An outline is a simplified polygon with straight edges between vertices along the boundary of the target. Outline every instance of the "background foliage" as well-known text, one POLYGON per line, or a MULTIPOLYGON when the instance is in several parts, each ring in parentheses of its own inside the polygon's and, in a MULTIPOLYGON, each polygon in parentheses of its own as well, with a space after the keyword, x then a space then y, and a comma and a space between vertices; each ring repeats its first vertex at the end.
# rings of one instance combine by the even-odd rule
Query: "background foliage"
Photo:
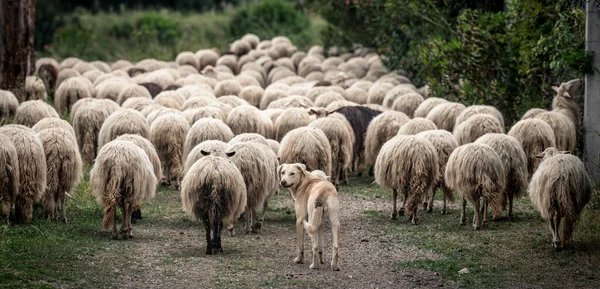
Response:
POLYGON ((585 14, 578 1, 562 0, 509 0, 505 1, 491 0, 481 1, 471 0, 352 0, 342 1, 308 0, 304 8, 317 10, 330 23, 323 35, 326 46, 333 45, 347 47, 354 42, 377 48, 386 58, 386 63, 390 68, 402 70, 418 84, 430 83, 435 95, 461 101, 466 104, 486 103, 499 107, 510 122, 532 107, 548 107, 553 96, 551 86, 592 71, 590 64, 591 56, 585 52, 584 36, 585 28, 585 14))

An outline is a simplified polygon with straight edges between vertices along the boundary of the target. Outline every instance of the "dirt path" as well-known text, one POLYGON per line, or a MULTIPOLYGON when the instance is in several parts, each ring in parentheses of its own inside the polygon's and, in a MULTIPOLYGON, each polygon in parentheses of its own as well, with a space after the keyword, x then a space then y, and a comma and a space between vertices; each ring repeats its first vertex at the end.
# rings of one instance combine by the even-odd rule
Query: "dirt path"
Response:
MULTIPOLYGON (((245 235, 242 230, 243 222, 237 222, 238 237, 224 237, 223 242, 225 253, 217 256, 204 256, 205 245, 203 229, 186 218, 179 208, 179 192, 167 191, 168 196, 156 201, 163 202, 157 212, 149 212, 147 217, 134 226, 134 241, 114 241, 126 244, 108 248, 91 258, 85 260, 85 266, 106 270, 107 287, 144 288, 246 288, 267 287, 290 288, 410 288, 457 287, 454 283, 442 279, 437 273, 412 269, 398 269, 394 263, 422 259, 434 259, 439 257, 435 253, 408 246, 386 234, 385 229, 390 223, 368 215, 363 211, 391 211, 391 206, 384 199, 341 196, 342 205, 341 272, 332 272, 326 263, 320 270, 310 270, 310 239, 305 238, 305 264, 297 264, 293 262, 295 246, 293 203, 289 195, 278 195, 273 201, 261 233, 256 235, 245 235)), ((331 233, 326 228, 325 263, 331 261, 331 233)))

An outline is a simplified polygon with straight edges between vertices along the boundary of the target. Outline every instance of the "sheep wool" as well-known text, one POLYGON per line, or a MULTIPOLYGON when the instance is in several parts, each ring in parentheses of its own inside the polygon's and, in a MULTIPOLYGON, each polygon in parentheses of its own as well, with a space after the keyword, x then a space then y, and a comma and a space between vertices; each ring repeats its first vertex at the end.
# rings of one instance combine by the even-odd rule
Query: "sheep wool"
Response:
POLYGON ((179 190, 180 182, 182 177, 183 163, 184 162, 183 155, 184 143, 191 126, 183 116, 175 114, 167 114, 160 117, 153 122, 150 128, 150 140, 155 147, 161 161, 166 184, 169 185, 175 181, 175 188, 179 190))
POLYGON ((434 122, 439 129, 443 129, 453 133, 456 119, 461 112, 466 108, 463 104, 451 102, 448 103, 442 103, 437 105, 431 109, 426 118, 434 122))
POLYGON ((155 147, 149 140, 137 134, 124 134, 116 138, 116 140, 128 141, 133 143, 144 151, 148 157, 152 165, 154 174, 157 180, 161 180, 163 175, 162 170, 162 164, 155 147))
POLYGON ((331 148, 327 137, 324 132, 319 129, 312 127, 301 127, 291 131, 282 139, 278 153, 279 163, 300 163, 305 164, 308 170, 313 170, 318 169, 324 171, 327 175, 331 175, 331 148))
POLYGON ((382 145, 390 139, 397 135, 400 128, 405 124, 410 121, 410 118, 401 112, 395 111, 387 111, 380 114, 373 119, 368 126, 365 138, 365 161, 367 165, 374 165, 382 145))
POLYGON ((414 118, 402 125, 398 131, 398 135, 414 135, 424 131, 433 130, 437 129, 435 123, 428 119, 422 118, 414 118))
POLYGON ((145 138, 149 138, 149 127, 142 113, 132 109, 121 108, 109 116, 103 123, 98 136, 98 148, 102 148, 107 143, 113 140, 123 134, 138 134, 145 138))
POLYGON ((207 245, 206 254, 211 255, 222 251, 221 240, 220 236, 223 224, 233 230, 233 223, 245 210, 247 197, 243 176, 232 162, 222 157, 216 156, 206 156, 195 162, 191 167, 182 182, 181 193, 182 206, 184 211, 198 221, 202 221, 205 228, 207 245))
POLYGON ((332 183, 337 187, 339 187, 340 177, 340 173, 349 169, 351 164, 353 153, 352 133, 347 129, 345 124, 341 120, 330 117, 325 118, 320 118, 310 123, 308 126, 319 129, 324 132, 329 142, 331 150, 331 164, 332 172, 331 170, 332 183))
POLYGON ((592 181, 587 173, 583 163, 579 158, 573 155, 562 152, 553 147, 549 147, 542 153, 536 156, 543 159, 538 169, 533 176, 528 186, 528 190, 531 201, 544 219, 548 220, 550 229, 553 236, 553 246, 558 249, 562 248, 571 240, 575 224, 579 218, 582 211, 589 202, 591 198, 592 190, 592 181), (560 222, 564 217, 564 224, 561 232, 559 232, 560 222))
POLYGON ((112 236, 117 239, 119 235, 124 239, 132 237, 131 222, 131 213, 141 206, 142 201, 154 199, 157 181, 150 160, 144 151, 133 143, 128 141, 115 140, 108 143, 100 149, 95 163, 90 173, 90 183, 93 195, 99 204, 103 206, 103 226, 106 231, 112 223, 112 236), (119 234, 116 228, 116 212, 118 206, 122 212, 123 223, 119 234))
POLYGON ((408 213, 411 223, 416 224, 418 220, 417 212, 420 204, 435 183, 438 178, 439 168, 439 163, 436 149, 429 141, 410 135, 398 135, 391 139, 383 145, 377 157, 374 170, 375 180, 378 184, 384 188, 391 188, 393 191, 393 206, 392 219, 395 219, 397 215, 396 204, 397 196, 399 190, 404 196, 403 204, 400 210, 402 214, 405 208, 408 213))
POLYGON ((527 157, 529 175, 532 176, 536 169, 540 161, 536 156, 544 151, 547 147, 556 147, 554 132, 551 126, 542 120, 534 118, 535 119, 528 119, 522 120, 513 125, 513 127, 509 130, 508 135, 517 139, 520 143, 527 157))
POLYGON ((19 101, 12 92, 5 90, 0 90, 0 125, 7 120, 14 117, 17 109, 19 106, 19 101))
POLYGON ((90 165, 95 158, 96 153, 99 149, 99 133, 105 120, 109 117, 109 113, 98 103, 90 103, 80 107, 75 114, 71 115, 73 127, 78 145, 82 158, 83 164, 90 165))
POLYGON ((456 119, 455 124, 455 128, 460 124, 465 121, 472 116, 478 114, 488 114, 496 117, 500 124, 503 129, 504 127, 504 120, 502 115, 500 111, 493 106, 483 105, 474 105, 466 108, 460 113, 456 119))
POLYGON ((59 118, 59 116, 55 109, 51 106, 43 101, 39 100, 30 100, 22 103, 18 107, 15 112, 15 116, 12 123, 23 125, 29 127, 33 127, 36 123, 45 118, 59 118))
POLYGON ((414 112, 414 117, 419 117, 426 118, 428 113, 435 107, 440 104, 447 103, 448 103, 448 101, 442 98, 430 97, 421 102, 414 112))
POLYGON ((202 118, 194 123, 189 130, 185 140, 184 147, 184 153, 183 157, 186 158, 191 151, 196 145, 208 140, 219 140, 225 142, 229 142, 234 136, 234 135, 230 128, 222 121, 217 119, 207 118, 202 118))
POLYGON ((475 114, 454 128, 454 132, 453 134, 459 145, 470 143, 476 141, 480 137, 488 133, 504 133, 504 128, 495 116, 488 114, 475 114))
POLYGON ((20 180, 18 155, 16 149, 11 140, 11 139, 4 135, 0 135, 0 177, 3 181, 0 185, 0 216, 5 219, 6 224, 9 225, 9 217, 11 212, 11 208, 14 202, 19 193, 20 180))
POLYGON ((553 129, 555 138, 555 144, 557 149, 560 150, 574 152, 576 147, 577 133, 575 124, 565 115, 554 111, 547 111, 539 114, 535 116, 536 119, 540 119, 544 121, 553 129))
POLYGON ((276 140, 281 141, 286 134, 290 131, 294 129, 308 125, 310 123, 311 119, 308 113, 304 109, 300 108, 288 108, 281 113, 277 119, 274 124, 276 136, 276 140))
POLYGON ((483 225, 485 226, 487 222, 487 212, 488 204, 492 206, 494 216, 498 216, 503 206, 505 182, 504 167, 502 161, 494 149, 487 145, 478 143, 470 143, 457 147, 449 157, 445 172, 445 180, 446 184, 449 188, 458 190, 463 199, 461 217, 461 225, 466 224, 466 203, 468 201, 474 205, 474 209, 473 228, 477 230, 481 227, 479 218, 480 212, 480 199, 483 198, 483 225))

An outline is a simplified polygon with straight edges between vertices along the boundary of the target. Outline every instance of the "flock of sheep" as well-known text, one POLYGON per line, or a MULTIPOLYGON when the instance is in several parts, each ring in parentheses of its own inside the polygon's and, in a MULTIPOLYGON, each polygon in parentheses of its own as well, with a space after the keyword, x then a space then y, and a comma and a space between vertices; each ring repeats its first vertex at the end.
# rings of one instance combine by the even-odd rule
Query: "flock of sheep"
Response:
POLYGON ((220 236, 223 225, 233 234, 234 222, 245 213, 245 233, 261 230, 269 197, 279 192, 278 165, 288 163, 303 163, 309 171, 320 170, 338 189, 340 182, 348 183, 347 173, 360 173, 369 168, 378 184, 393 191, 393 218, 405 212, 413 224, 417 224, 419 207, 432 212, 435 191, 439 188, 444 196, 442 213, 446 213, 446 202, 454 200, 453 189, 462 197, 461 225, 465 223, 465 208, 467 201, 474 205, 473 228, 480 228, 480 209, 485 226, 490 205, 496 218, 507 207, 511 215, 513 203, 526 189, 536 207, 550 223, 554 246, 561 247, 572 235, 573 226, 591 195, 591 182, 580 160, 565 151, 575 151, 580 115, 574 99, 581 91, 582 81, 575 80, 560 84, 551 110, 532 109, 506 133, 502 114, 494 107, 483 105, 469 106, 429 96, 428 86, 417 88, 404 75, 387 69, 374 51, 360 47, 352 53, 324 52, 322 47, 314 46, 307 52, 299 51, 285 36, 262 41, 255 35, 248 34, 230 45, 230 51, 222 55, 211 49, 180 53, 174 62, 146 59, 136 63, 124 60, 108 63, 68 58, 60 63, 45 57, 36 61, 36 75, 27 77, 23 95, 18 99, 9 91, 0 91, 1 121, 7 124, 0 127, 0 199, 3 217, 8 221, 14 204, 16 222, 29 222, 32 218, 33 203, 42 202, 47 217, 57 219, 60 210, 66 223, 65 196, 71 194, 82 176, 82 167, 91 165, 90 182, 93 194, 104 208, 104 229, 111 227, 113 237, 131 238, 131 218, 141 218, 141 202, 154 198, 157 182, 180 189, 183 210, 206 226, 207 254, 222 251, 220 236), (119 233, 116 224, 117 207, 121 210, 123 222, 119 233), (54 90, 54 107, 45 102, 49 90, 54 90), (398 210, 396 202, 399 192, 404 198, 398 210), (560 219, 564 219, 564 231, 559 234, 560 219), (70 115, 70 123, 59 117, 70 115))

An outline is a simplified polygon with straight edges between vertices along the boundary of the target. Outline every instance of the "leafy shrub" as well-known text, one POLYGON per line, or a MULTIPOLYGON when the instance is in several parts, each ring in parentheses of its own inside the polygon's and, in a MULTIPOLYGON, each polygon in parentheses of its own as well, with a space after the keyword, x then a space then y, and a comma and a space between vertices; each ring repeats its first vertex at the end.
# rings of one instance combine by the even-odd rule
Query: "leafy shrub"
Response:
POLYGON ((152 41, 156 40, 167 45, 174 45, 181 36, 181 34, 178 21, 163 14, 151 12, 144 14, 137 18, 133 27, 133 36, 136 37, 142 41, 152 41))

